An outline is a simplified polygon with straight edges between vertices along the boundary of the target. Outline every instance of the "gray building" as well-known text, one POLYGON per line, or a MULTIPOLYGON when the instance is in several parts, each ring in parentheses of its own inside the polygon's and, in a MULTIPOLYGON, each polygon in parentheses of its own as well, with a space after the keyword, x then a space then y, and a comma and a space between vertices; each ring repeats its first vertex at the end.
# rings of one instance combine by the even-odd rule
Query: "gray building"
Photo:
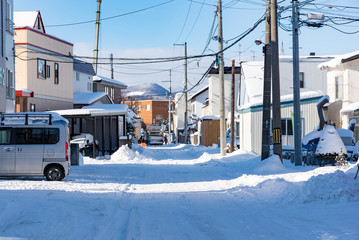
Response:
POLYGON ((122 93, 122 89, 126 89, 127 85, 119 81, 101 76, 96 75, 93 79, 93 92, 105 92, 109 95, 112 100, 114 104, 118 104, 122 102, 123 98, 122 93))
POLYGON ((14 48, 14 37, 13 10, 13 0, 0 0, 1 15, 0 28, 0 93, 0 113, 10 113, 15 112, 15 90, 14 71, 15 67, 13 50, 14 48))

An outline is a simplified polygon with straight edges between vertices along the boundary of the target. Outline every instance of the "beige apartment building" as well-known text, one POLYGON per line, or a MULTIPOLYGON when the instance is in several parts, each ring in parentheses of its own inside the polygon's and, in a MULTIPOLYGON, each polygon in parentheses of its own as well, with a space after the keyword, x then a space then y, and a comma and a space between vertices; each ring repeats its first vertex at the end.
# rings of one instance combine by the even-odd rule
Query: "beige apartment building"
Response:
POLYGON ((73 44, 53 36, 46 33, 41 16, 40 11, 34 12, 15 12, 14 15, 15 32, 14 36, 15 46, 15 70, 16 92, 16 112, 33 111, 40 111, 66 109, 73 108, 73 44))

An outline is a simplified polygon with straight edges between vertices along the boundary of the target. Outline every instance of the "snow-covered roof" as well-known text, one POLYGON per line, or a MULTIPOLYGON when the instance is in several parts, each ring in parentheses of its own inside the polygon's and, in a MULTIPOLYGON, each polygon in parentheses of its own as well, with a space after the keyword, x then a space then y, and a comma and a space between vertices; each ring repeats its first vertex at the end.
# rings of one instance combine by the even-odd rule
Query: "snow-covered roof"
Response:
POLYGON ((200 118, 201 121, 206 120, 220 120, 220 117, 217 115, 206 115, 208 116, 204 116, 200 118))
POLYGON ((207 91, 208 91, 209 87, 208 85, 204 87, 203 88, 196 92, 190 97, 188 99, 189 101, 193 98, 207 91))
POLYGON ((1 124, 7 125, 12 124, 25 124, 27 117, 27 123, 32 125, 33 124, 49 124, 50 120, 49 115, 51 115, 51 122, 53 123, 57 121, 62 122, 68 123, 68 121, 57 113, 53 112, 17 112, 19 113, 4 114, 0 114, 1 118, 0 119, 1 124))
POLYGON ((14 12, 14 27, 18 28, 19 27, 29 27, 34 28, 37 18, 37 17, 39 13, 36 11, 27 11, 25 12, 14 12))
POLYGON ((118 87, 123 88, 127 88, 127 85, 117 80, 97 75, 95 77, 94 75, 93 81, 96 82, 105 82, 107 83, 116 85, 118 87))
POLYGON ((356 102, 349 104, 343 107, 342 108, 340 111, 341 114, 346 115, 352 115, 354 112, 355 111, 359 109, 359 102, 356 102))
POLYGON ((84 92, 77 92, 75 93, 74 94, 74 104, 89 104, 93 103, 98 100, 107 95, 107 93, 103 92, 86 93, 84 92))
POLYGON ((322 70, 328 69, 329 68, 333 68, 337 67, 343 63, 354 60, 359 58, 359 50, 353 52, 338 56, 331 60, 330 61, 319 64, 318 67, 319 68, 322 70))
MULTIPOLYGON (((319 91, 310 91, 300 92, 300 99, 302 100, 314 98, 318 98, 322 96, 323 96, 323 94, 322 92, 318 90, 319 91)), ((242 110, 257 106, 259 106, 263 104, 263 100, 262 95, 260 99, 259 97, 256 102, 253 102, 245 104, 241 106, 240 106, 239 110, 242 110)), ((282 95, 280 99, 281 103, 293 101, 293 94, 290 94, 286 95, 282 95)))
POLYGON ((128 105, 124 104, 93 104, 95 105, 86 106, 80 109, 75 109, 61 110, 51 111, 63 116, 77 116, 81 115, 94 116, 99 116, 120 115, 126 115, 127 113, 128 105))

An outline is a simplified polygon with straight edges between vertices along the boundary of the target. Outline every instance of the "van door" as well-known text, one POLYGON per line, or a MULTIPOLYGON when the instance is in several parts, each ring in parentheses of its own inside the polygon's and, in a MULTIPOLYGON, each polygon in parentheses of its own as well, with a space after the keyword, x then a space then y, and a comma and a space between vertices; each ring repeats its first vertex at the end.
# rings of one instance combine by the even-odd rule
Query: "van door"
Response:
POLYGON ((44 146, 43 142, 44 132, 44 128, 39 128, 33 127, 35 128, 25 127, 15 128, 16 154, 15 170, 17 174, 23 173, 26 174, 42 174, 43 156, 44 146))
POLYGON ((5 128, 0 128, 0 174, 14 174, 15 172, 15 145, 11 143, 11 128, 7 127, 3 127, 5 128))

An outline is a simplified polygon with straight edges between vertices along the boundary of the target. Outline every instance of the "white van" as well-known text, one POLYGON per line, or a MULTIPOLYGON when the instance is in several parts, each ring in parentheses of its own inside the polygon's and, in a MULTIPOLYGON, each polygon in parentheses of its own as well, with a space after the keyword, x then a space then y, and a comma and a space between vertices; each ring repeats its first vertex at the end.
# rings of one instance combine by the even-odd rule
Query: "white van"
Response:
POLYGON ((45 176, 48 181, 60 181, 69 174, 71 164, 69 146, 69 135, 68 120, 55 113, 16 113, 12 114, 0 114, 0 176, 45 176))

